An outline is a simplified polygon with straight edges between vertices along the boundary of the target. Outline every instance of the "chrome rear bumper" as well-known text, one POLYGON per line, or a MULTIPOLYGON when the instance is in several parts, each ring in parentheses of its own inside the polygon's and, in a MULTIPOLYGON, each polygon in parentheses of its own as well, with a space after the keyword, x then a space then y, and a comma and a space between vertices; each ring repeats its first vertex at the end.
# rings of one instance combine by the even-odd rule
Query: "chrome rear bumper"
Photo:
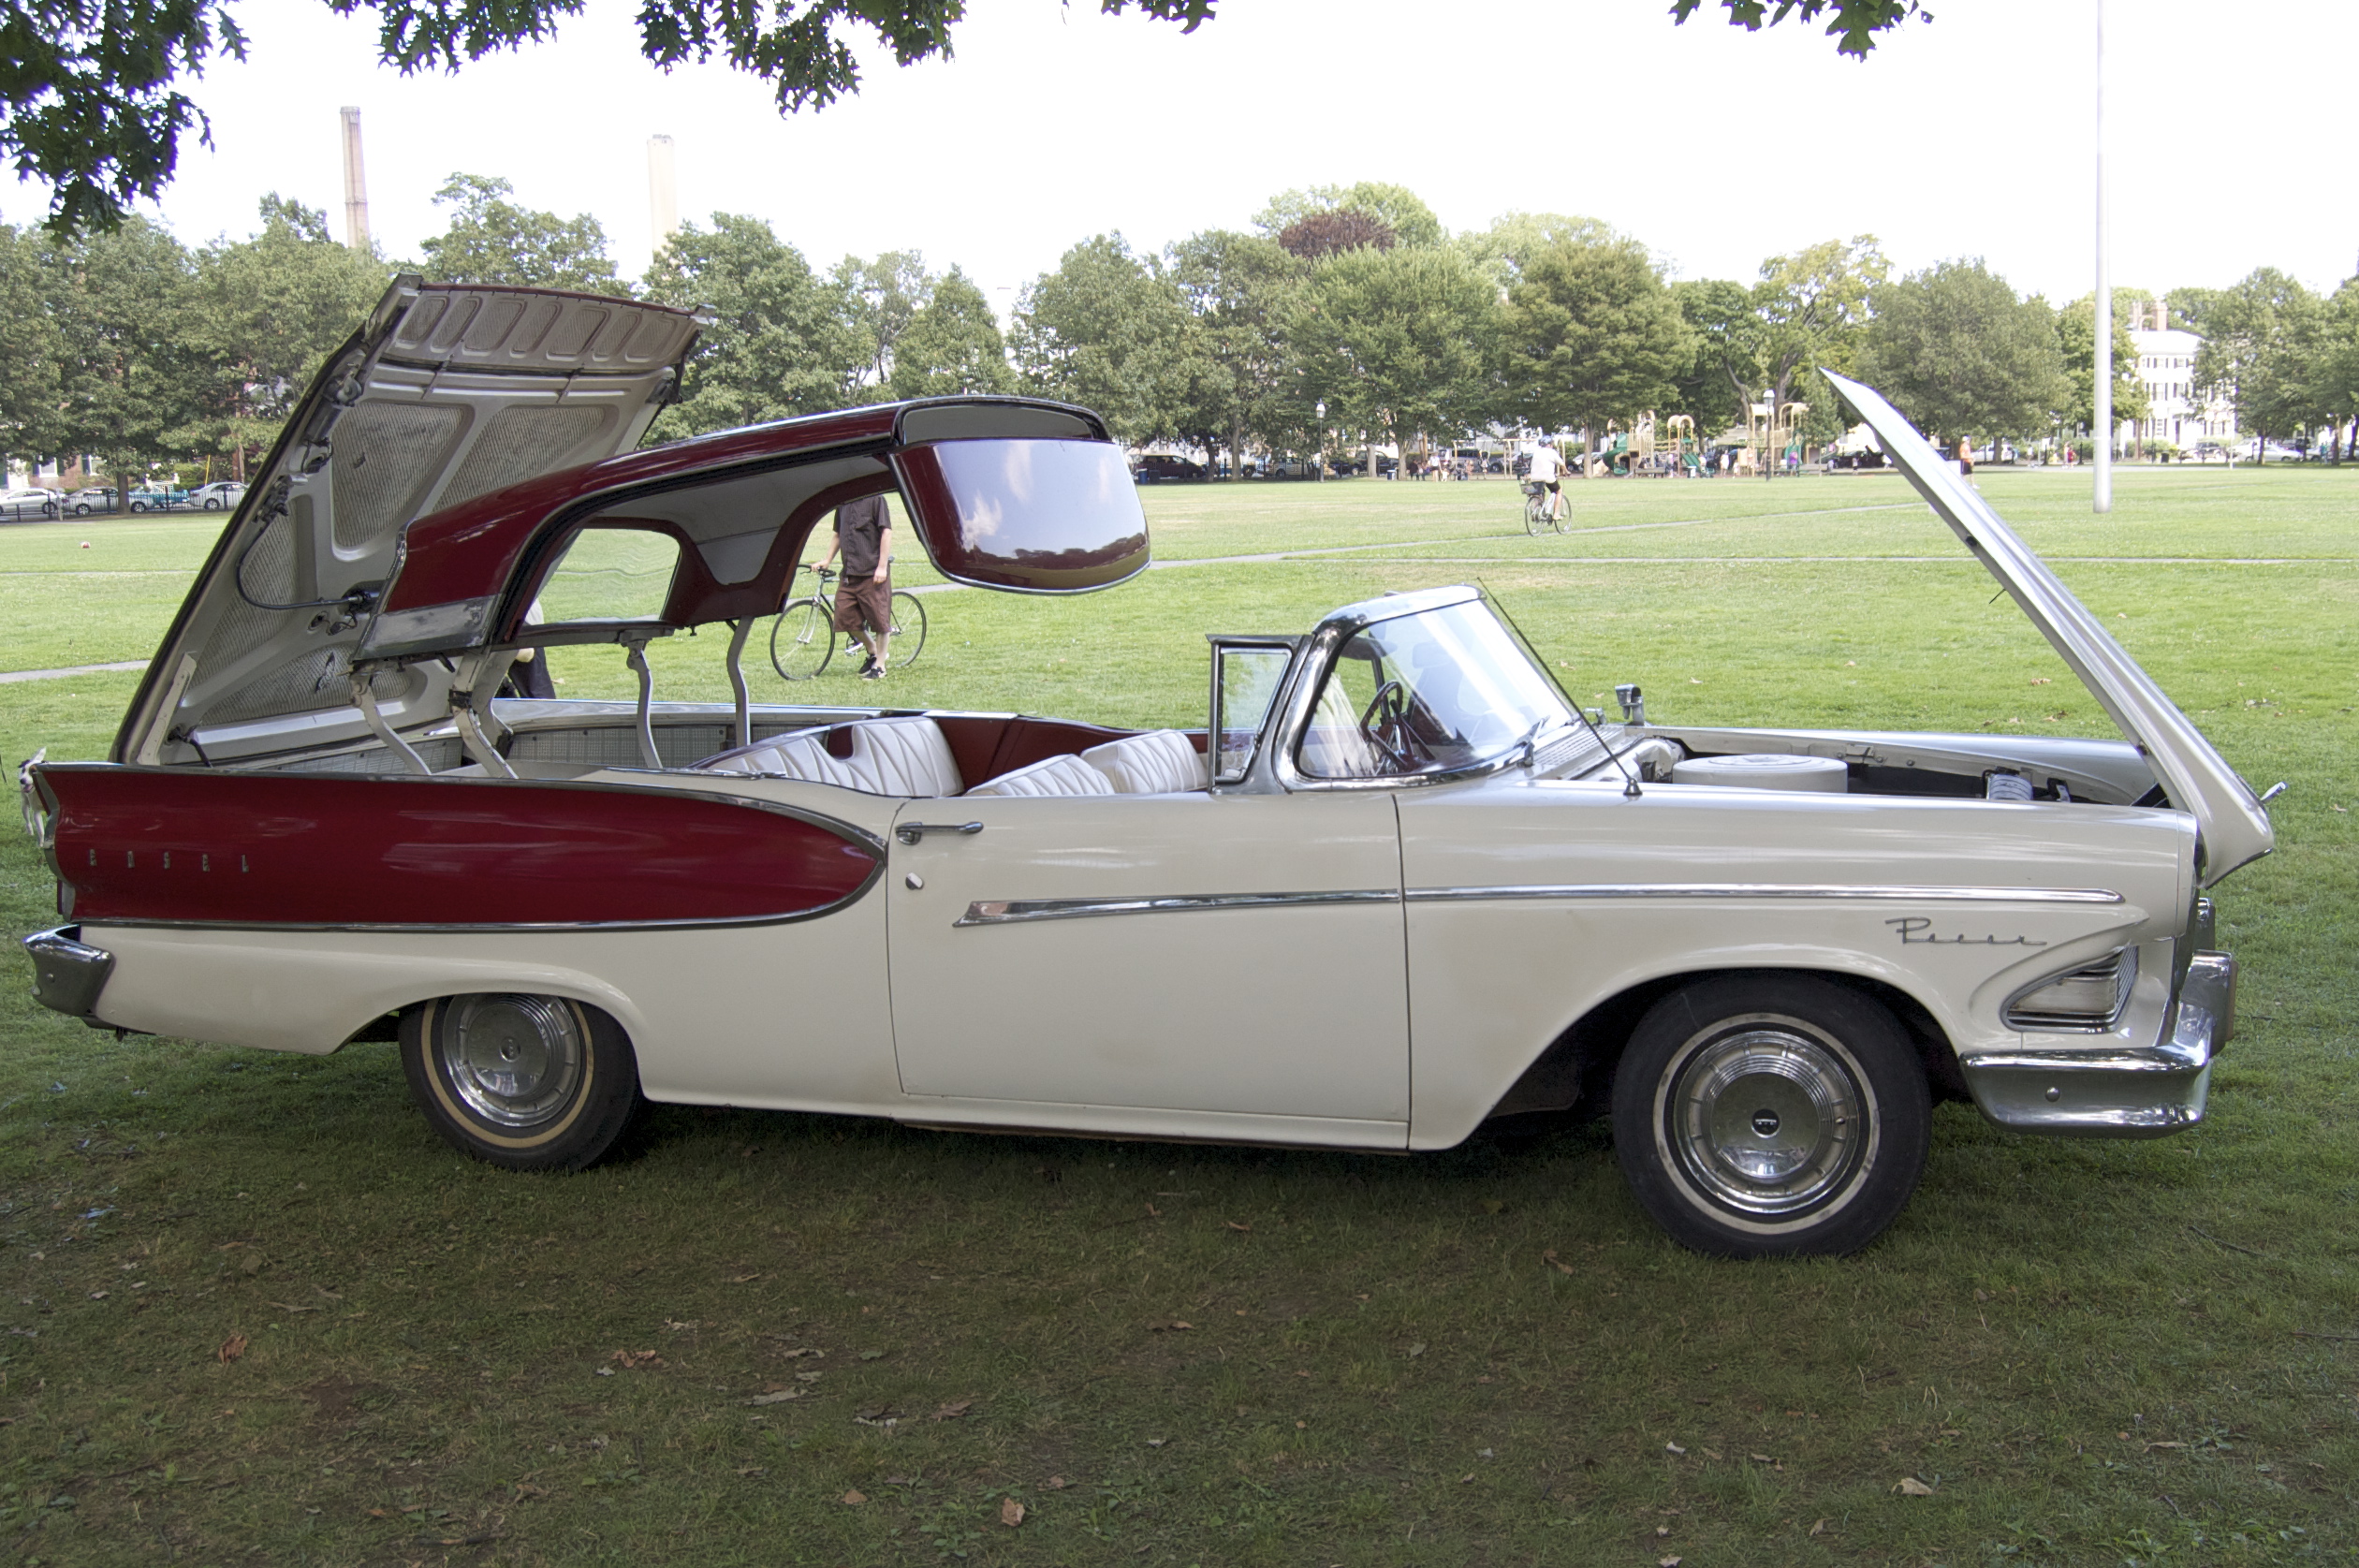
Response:
POLYGON ((2102 1136, 2159 1136, 2196 1124, 2205 1113, 2213 1060, 2233 1033, 2236 975, 2234 957, 2220 951, 2198 951, 2191 960, 2172 1010, 2170 1030, 2153 1046, 2044 1048, 1980 1056, 1960 1062, 1968 1085, 1983 1113, 1999 1125, 2024 1131, 2102 1136))
POLYGON ((81 927, 71 925, 34 933, 22 941, 35 965, 35 999, 50 1008, 80 1018, 95 1027, 110 1028, 96 1018, 95 1008, 115 964, 113 954, 80 942, 81 927))

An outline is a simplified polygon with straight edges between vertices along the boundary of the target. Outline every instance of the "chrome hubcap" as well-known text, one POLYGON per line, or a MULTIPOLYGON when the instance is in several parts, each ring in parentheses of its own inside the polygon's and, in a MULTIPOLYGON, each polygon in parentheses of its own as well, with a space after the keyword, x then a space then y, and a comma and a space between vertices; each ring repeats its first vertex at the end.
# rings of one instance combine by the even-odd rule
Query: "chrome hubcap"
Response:
POLYGON ((1856 1165, 1867 1133, 1862 1089, 1853 1069, 1825 1044, 1789 1026, 1751 1025, 1707 1040, 1692 1051, 1676 1074, 1665 1106, 1667 1141, 1685 1176, 1713 1200, 1754 1215, 1780 1216, 1809 1208, 1839 1189, 1856 1165))
POLYGON ((486 1121, 508 1128, 538 1123, 564 1107, 575 1094, 582 1075, 587 1048, 574 1009, 557 998, 520 994, 479 994, 454 998, 441 1021, 439 1051, 444 1076, 468 1108, 486 1121))

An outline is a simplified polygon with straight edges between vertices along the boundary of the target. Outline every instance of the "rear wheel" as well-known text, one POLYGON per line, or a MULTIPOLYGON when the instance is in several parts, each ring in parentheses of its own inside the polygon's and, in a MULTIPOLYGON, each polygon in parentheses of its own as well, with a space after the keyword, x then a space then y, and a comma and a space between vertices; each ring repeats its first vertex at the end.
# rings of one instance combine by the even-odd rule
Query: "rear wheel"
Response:
POLYGON ((567 998, 522 993, 474 993, 438 999, 404 1015, 401 1032, 402 1054, 414 1096, 437 1132, 457 1149, 485 1162, 517 1170, 582 1169, 605 1154, 628 1128, 640 1105, 634 1052, 622 1027, 605 1012, 567 998))
POLYGON ((921 599, 906 590, 895 590, 890 596, 891 639, 888 650, 890 667, 904 667, 915 663, 922 650, 927 634, 926 613, 921 599))
POLYGON ((834 634, 828 606, 815 596, 788 601, 774 622, 770 638, 770 660, 782 680, 799 681, 813 678, 825 668, 834 651, 834 634))
POLYGON ((1889 1011, 1867 997, 1815 976, 1769 975, 1706 979, 1663 998, 1642 1018, 1616 1071, 1612 1112, 1618 1158, 1639 1202, 1674 1238, 1699 1252, 1735 1257, 1847 1253, 1872 1242, 1904 1209, 1921 1175, 1929 1136, 1930 1096, 1916 1054, 1889 1011))
POLYGON ((1524 512, 1524 520, 1528 535, 1539 535, 1548 530, 1548 514, 1547 496, 1545 489, 1535 486, 1528 486, 1524 512))

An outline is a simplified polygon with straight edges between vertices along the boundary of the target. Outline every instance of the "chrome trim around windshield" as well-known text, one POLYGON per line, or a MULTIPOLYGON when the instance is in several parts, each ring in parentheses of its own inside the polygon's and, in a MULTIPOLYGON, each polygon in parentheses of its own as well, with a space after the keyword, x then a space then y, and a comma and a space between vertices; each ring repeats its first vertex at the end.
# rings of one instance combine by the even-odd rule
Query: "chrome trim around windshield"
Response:
POLYGON ((1399 903, 1401 895, 1393 888, 1206 895, 1173 895, 1113 898, 972 901, 965 915, 952 923, 955 928, 1115 916, 1175 913, 1200 910, 1399 903))
POLYGON ((1839 901, 2012 902, 2086 904, 2119 904, 2125 901, 2120 893, 2108 889, 1863 885, 1701 884, 1526 885, 1410 888, 1404 896, 1411 902, 1485 901, 1666 899, 1802 899, 1839 901))

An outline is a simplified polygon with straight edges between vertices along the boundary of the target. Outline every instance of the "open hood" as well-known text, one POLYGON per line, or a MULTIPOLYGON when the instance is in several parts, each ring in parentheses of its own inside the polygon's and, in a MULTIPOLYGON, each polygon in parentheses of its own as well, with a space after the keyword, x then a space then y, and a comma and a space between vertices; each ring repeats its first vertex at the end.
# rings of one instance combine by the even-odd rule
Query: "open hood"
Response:
POLYGON ((2054 647, 2123 732, 2145 755, 2173 805, 2196 817, 2203 845, 2200 876, 2206 887, 2274 848, 2270 817, 2255 794, 2123 648, 1984 500, 1883 397, 1863 385, 1827 372, 1827 378, 1873 431, 1884 451, 2054 647))
MULTIPOLYGON (((218 761, 285 745, 299 732, 315 741, 363 735, 347 675, 362 626, 394 567, 403 530, 416 518, 534 477, 635 447, 673 388, 701 330, 695 314, 638 301, 537 289, 426 284, 409 274, 397 278, 356 334, 325 362, 216 544, 146 674, 115 743, 114 761, 218 761)), ((386 698, 389 714, 432 708, 446 693, 423 678, 386 698)))

